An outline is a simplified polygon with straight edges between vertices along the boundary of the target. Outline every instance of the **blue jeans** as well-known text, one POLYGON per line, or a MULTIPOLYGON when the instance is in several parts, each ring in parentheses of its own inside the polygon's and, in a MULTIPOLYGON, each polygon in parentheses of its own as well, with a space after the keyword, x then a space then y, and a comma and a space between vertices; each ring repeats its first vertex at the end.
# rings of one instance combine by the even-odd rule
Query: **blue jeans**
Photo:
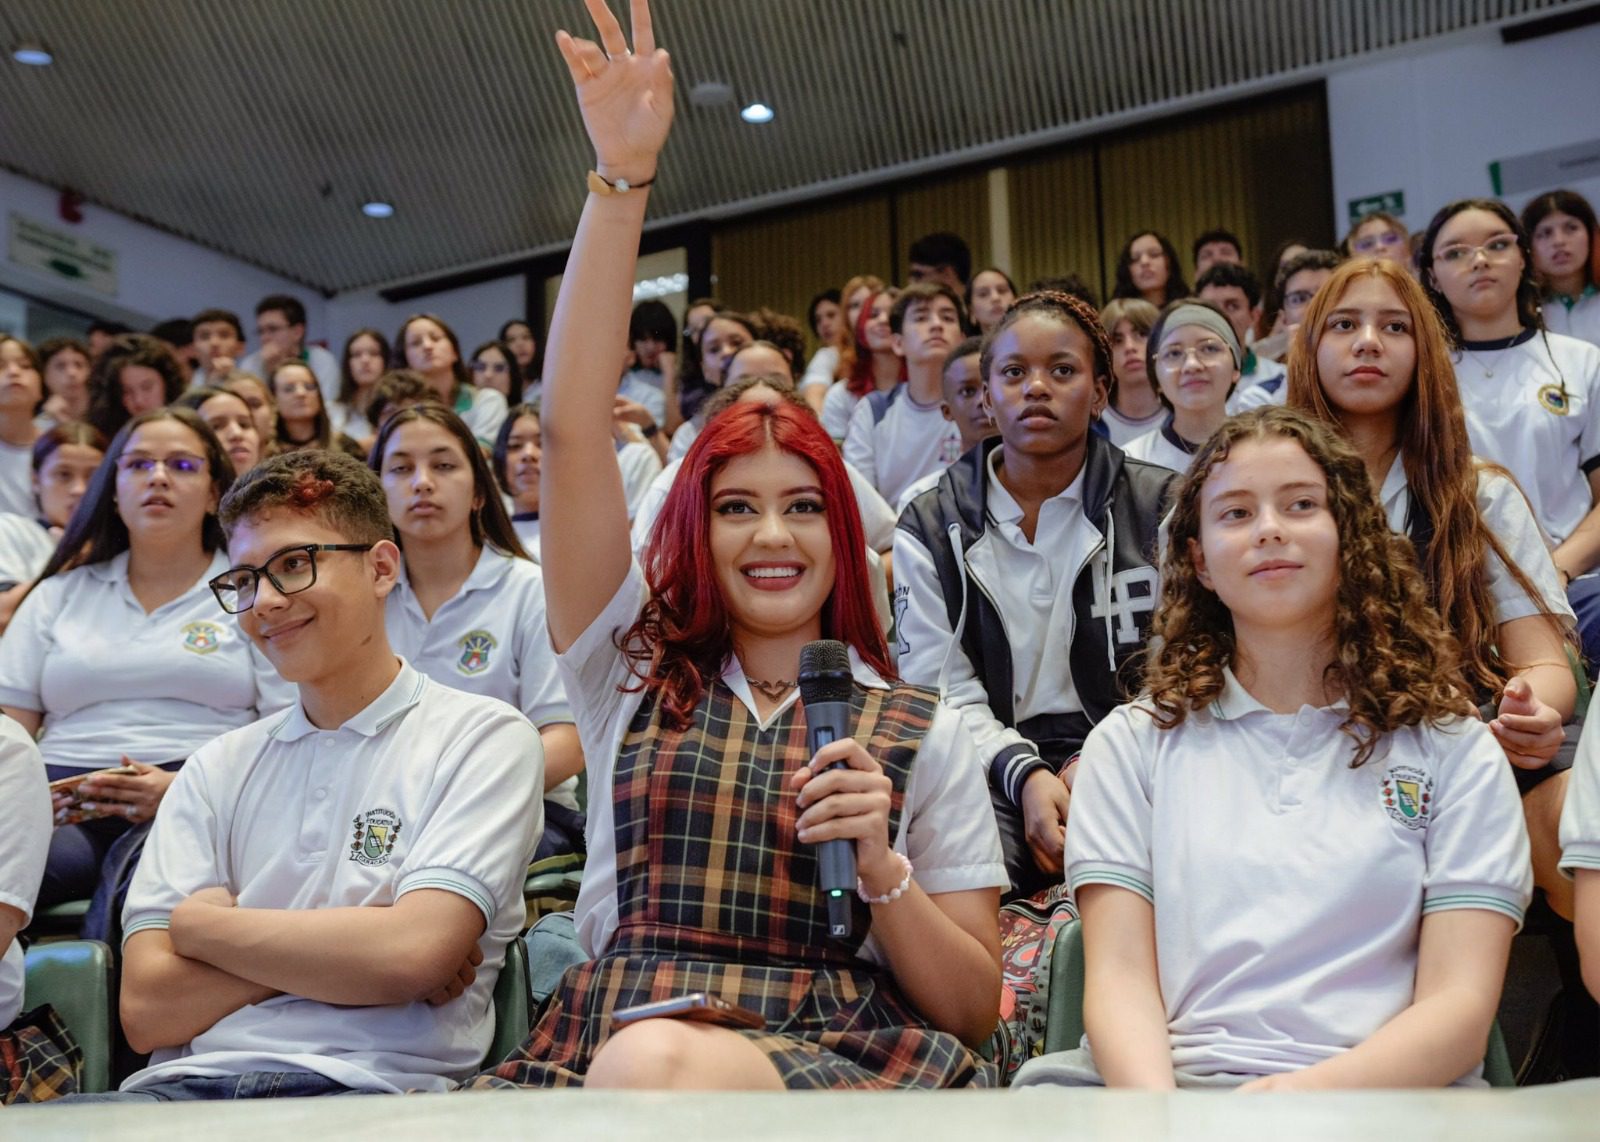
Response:
POLYGON ((244 1074, 219 1077, 180 1077, 148 1084, 137 1090, 74 1095, 38 1104, 42 1106, 68 1104, 158 1102, 304 1097, 329 1095, 375 1093, 354 1090, 318 1074, 303 1072, 249 1072, 244 1074))

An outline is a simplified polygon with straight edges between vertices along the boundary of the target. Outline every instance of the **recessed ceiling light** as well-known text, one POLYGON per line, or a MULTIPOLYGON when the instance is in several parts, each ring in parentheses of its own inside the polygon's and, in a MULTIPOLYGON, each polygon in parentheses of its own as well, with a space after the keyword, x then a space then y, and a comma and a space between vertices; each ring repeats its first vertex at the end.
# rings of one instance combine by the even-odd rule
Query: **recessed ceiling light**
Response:
POLYGON ((702 107, 726 106, 734 101, 734 90, 729 84, 719 81, 702 81, 691 88, 689 94, 691 104, 702 107))
POLYGON ((740 113, 742 119, 747 123, 760 124, 770 122, 774 117, 774 110, 761 102, 755 102, 743 108, 740 113))
POLYGON ((378 200, 372 200, 363 204, 361 208, 363 214, 370 218, 379 219, 388 219, 396 212, 394 206, 389 202, 378 200))
POLYGON ((13 50, 12 55, 15 61, 24 65, 41 67, 51 65, 54 61, 54 55, 40 43, 29 41, 20 42, 13 50))

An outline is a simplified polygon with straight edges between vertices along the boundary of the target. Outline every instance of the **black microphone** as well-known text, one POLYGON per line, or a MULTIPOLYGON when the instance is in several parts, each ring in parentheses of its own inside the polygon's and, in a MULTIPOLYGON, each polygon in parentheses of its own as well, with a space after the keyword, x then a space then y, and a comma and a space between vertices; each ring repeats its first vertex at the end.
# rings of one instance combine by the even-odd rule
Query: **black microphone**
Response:
MULTIPOLYGON (((811 757, 830 742, 850 736, 852 677, 847 647, 837 640, 815 640, 801 650, 798 679, 806 727, 808 752, 811 757)), ((852 928, 851 895, 858 886, 854 843, 841 838, 818 843, 819 884, 827 900, 830 934, 837 938, 849 938, 852 928)))

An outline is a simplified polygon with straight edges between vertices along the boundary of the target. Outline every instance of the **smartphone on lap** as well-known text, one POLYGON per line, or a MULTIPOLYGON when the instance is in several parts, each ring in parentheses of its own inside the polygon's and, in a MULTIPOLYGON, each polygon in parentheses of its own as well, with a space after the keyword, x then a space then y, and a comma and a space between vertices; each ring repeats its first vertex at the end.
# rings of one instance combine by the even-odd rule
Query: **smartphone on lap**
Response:
POLYGON ((644 1020, 655 1018, 668 1018, 739 1029, 764 1030, 767 1023, 761 1014, 705 992, 697 992, 686 995, 620 1009, 612 1013, 612 1030, 616 1031, 644 1020))

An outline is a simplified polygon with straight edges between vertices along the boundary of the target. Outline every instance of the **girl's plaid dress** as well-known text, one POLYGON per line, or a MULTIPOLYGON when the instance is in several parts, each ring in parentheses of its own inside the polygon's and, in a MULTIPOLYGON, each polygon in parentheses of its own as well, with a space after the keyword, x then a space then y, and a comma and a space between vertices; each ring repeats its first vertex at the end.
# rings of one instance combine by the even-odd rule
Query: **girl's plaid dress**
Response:
MULTIPOLYGON (((829 937, 825 901, 818 889, 815 849, 795 839, 796 800, 787 778, 808 761, 803 713, 797 702, 764 729, 721 679, 712 683, 688 730, 663 727, 653 695, 647 694, 628 728, 613 780, 617 840, 620 925, 602 957, 569 969, 520 1055, 476 1080, 477 1087, 580 1085, 591 1059, 609 1035, 612 1010, 704 990, 765 1015, 767 1031, 740 1031, 764 1051, 789 1088, 931 1088, 990 1084, 994 1070, 952 1035, 931 1028, 899 992, 889 971, 856 955, 870 923, 870 910, 857 903, 853 939, 841 943, 829 937)), ((933 693, 905 686, 880 691, 856 685, 852 699, 856 740, 881 764, 894 785, 889 831, 896 836, 910 774, 936 705, 933 693)))

